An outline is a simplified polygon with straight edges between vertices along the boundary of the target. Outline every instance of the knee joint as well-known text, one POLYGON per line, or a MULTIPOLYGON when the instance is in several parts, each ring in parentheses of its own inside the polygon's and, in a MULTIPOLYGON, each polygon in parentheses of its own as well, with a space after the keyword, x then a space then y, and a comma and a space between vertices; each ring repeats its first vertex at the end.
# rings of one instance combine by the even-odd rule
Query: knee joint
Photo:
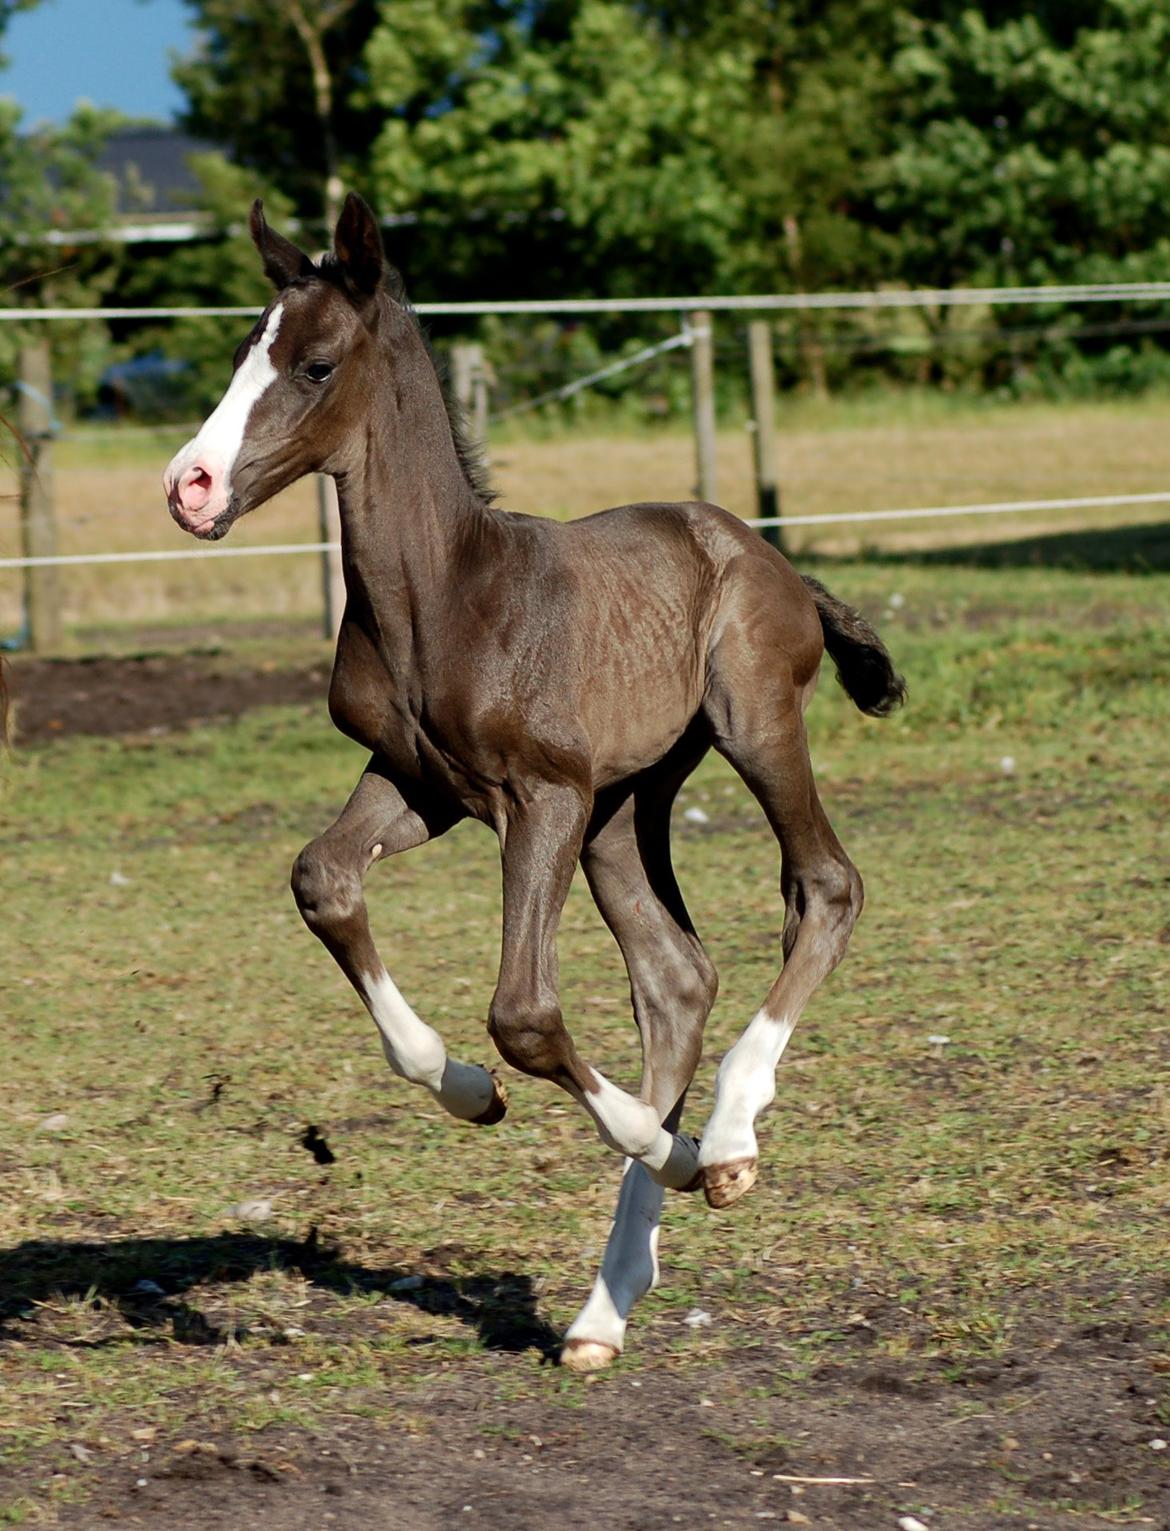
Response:
POLYGON ((862 880, 856 868, 846 857, 832 862, 816 878, 816 897, 834 920, 851 930, 861 912, 864 900, 864 890, 862 880))
POLYGON ((307 926, 318 936, 332 930, 349 918, 361 904, 361 882, 355 873, 331 860, 319 841, 314 841, 304 848, 295 861, 291 877, 292 891, 299 910, 307 926))
POLYGON ((571 1074, 571 1047, 559 1007, 554 1004, 543 1005, 535 1001, 504 1001, 498 995, 493 1001, 489 1018, 489 1032, 500 1054, 511 1066, 534 1077, 549 1078, 571 1074))

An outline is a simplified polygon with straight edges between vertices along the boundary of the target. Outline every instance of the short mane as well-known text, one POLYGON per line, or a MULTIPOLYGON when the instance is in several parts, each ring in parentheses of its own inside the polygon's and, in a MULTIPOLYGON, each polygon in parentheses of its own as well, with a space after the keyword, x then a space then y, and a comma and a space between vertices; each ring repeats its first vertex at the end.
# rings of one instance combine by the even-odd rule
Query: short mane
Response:
MULTIPOLYGON (((472 435, 462 407, 453 392, 447 370, 436 355, 425 329, 408 299, 401 274, 388 263, 384 263, 384 287, 390 299, 401 308, 419 336, 438 379, 459 465, 466 483, 484 506, 494 504, 498 496, 490 481, 489 471, 483 457, 483 447, 472 435)), ((350 296, 343 268, 334 254, 326 253, 314 265, 314 274, 350 296)))

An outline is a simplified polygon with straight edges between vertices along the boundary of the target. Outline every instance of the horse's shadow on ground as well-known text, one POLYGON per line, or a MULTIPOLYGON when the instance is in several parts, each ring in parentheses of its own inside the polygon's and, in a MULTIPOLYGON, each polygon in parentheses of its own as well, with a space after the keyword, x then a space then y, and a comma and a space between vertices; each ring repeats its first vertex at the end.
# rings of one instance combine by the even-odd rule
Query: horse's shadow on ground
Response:
MULTIPOLYGON (((860 556, 864 562, 889 566, 953 566, 992 569, 1037 567, 1069 572, 1149 574, 1170 571, 1170 521, 1036 534, 969 544, 958 543, 922 549, 865 550, 860 556)), ((806 551, 798 556, 802 567, 828 566, 853 559, 856 555, 839 556, 806 551)), ((1103 519, 1111 512, 1101 509, 1103 519)))
MULTIPOLYGON (((484 1348, 514 1352, 535 1350, 549 1360, 558 1354, 560 1336, 538 1314, 531 1278, 512 1272, 466 1276, 421 1276, 399 1267, 374 1268, 344 1259, 338 1251, 318 1241, 314 1229, 304 1242, 249 1233, 226 1232, 206 1237, 110 1240, 90 1242, 30 1240, 0 1253, 0 1339, 15 1337, 13 1325, 43 1304, 64 1298, 99 1300, 115 1308, 144 1343, 178 1341, 196 1344, 219 1344, 241 1335, 240 1329, 210 1320, 191 1300, 200 1288, 245 1281, 259 1272, 276 1271, 300 1275, 314 1288, 343 1295, 380 1294, 436 1317, 453 1317, 475 1331, 484 1348)), ((80 1347, 125 1342, 124 1330, 118 1338, 72 1341, 80 1347)))

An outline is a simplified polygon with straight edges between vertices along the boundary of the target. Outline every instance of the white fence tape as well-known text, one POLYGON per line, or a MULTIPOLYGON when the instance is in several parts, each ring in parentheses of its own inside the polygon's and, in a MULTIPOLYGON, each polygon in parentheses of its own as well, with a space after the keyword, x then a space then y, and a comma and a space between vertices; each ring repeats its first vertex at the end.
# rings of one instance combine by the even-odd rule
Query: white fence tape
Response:
POLYGON ((42 556, 0 559, 0 569, 8 569, 175 561, 194 557, 210 558, 270 556, 340 551, 340 544, 331 542, 305 543, 226 547, 183 547, 171 550, 157 550, 110 553, 42 556))
POLYGON ((777 517, 752 519, 747 524, 756 527, 777 526, 781 527, 916 519, 1048 511, 1078 508, 1138 506, 1170 503, 1170 491, 1134 494, 960 505, 805 516, 777 517))
MULTIPOLYGON (((1170 282, 937 289, 881 289, 872 291, 780 294, 540 300, 514 300, 486 302, 418 303, 415 308, 420 315, 554 314, 717 311, 734 312, 890 309, 961 306, 1030 305, 1170 300, 1170 282)), ((0 308, 0 322, 186 318, 213 317, 254 317, 261 312, 259 307, 236 306, 176 307, 43 308, 19 307, 0 308)))
MULTIPOLYGON (((1170 503, 1170 490, 1136 494, 928 507, 815 515, 744 519, 752 528, 805 526, 1050 511, 1067 509, 1144 506, 1170 503)), ((341 551, 339 542, 315 542, 235 547, 189 547, 166 550, 11 558, 0 558, 0 569, 175 561, 187 558, 276 556, 341 551)))

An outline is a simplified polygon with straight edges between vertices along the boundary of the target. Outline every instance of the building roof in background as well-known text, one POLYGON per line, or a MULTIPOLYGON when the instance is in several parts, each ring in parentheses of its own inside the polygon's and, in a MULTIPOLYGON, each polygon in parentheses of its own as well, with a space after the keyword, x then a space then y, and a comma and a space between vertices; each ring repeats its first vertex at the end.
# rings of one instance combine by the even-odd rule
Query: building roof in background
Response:
POLYGON ((160 125, 132 127, 116 131, 110 137, 98 160, 98 168, 113 175, 118 186, 117 209, 118 219, 174 219, 177 215, 190 214, 198 202, 199 183, 190 165, 191 156, 214 151, 213 145, 176 129, 160 125))
POLYGON ((195 155, 216 152, 216 146, 169 126, 145 124, 114 130, 96 159, 98 169, 114 177, 116 192, 114 219, 109 227, 97 229, 51 229, 46 236, 50 244, 65 246, 95 242, 136 243, 180 243, 206 236, 210 229, 210 216, 199 207, 200 183, 190 164, 195 155))

